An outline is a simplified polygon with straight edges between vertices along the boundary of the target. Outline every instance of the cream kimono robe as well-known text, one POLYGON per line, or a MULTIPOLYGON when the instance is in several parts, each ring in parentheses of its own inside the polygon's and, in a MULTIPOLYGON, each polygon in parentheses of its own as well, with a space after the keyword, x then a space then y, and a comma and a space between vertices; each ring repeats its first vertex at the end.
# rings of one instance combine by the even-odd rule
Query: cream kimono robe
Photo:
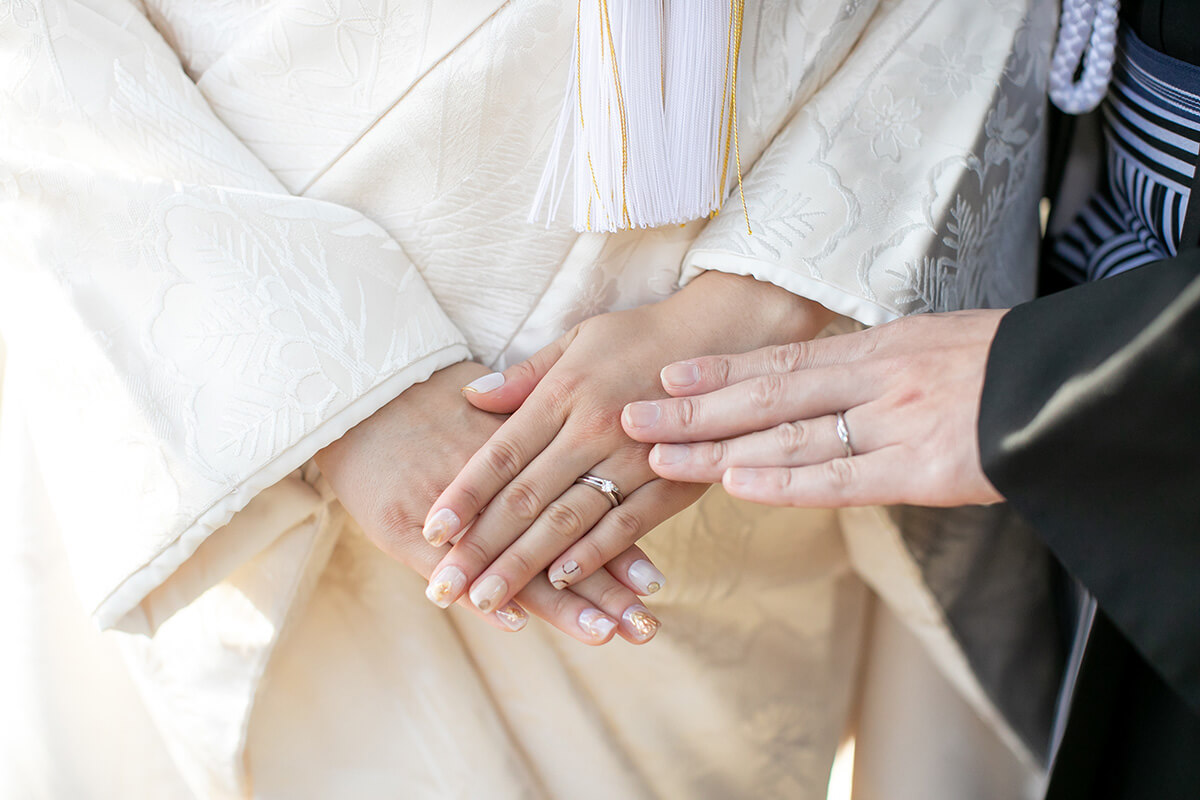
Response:
POLYGON ((912 782, 922 796, 989 796, 1037 774, 1039 725, 1048 660, 1016 645, 1042 640, 1018 626, 980 636, 969 589, 989 586, 997 626, 1042 609, 1043 561, 1024 549, 997 584, 963 572, 1006 546, 948 563, 937 536, 901 535, 897 515, 870 508, 840 514, 752 508, 715 491, 645 540, 671 582, 653 602, 665 625, 652 646, 585 648, 538 624, 511 636, 425 602, 422 581, 375 550, 347 518, 310 462, 314 453, 431 372, 469 357, 497 367, 525 357, 586 316, 659 300, 705 269, 728 270, 775 283, 867 325, 918 311, 1016 303, 1032 293, 1044 109, 1042 97, 1054 12, 1049 0, 751 0, 746 7, 739 107, 750 237, 736 205, 708 223, 603 236, 525 222, 551 137, 570 57, 574 4, 544 0, 9 0, 0 6, 0 325, 5 351, 0 418, 0 608, 4 608, 0 794, 6 797, 281 797, 646 798, 821 797, 840 735, 857 720, 865 784, 872 765, 895 799, 918 761, 961 747, 955 761, 912 782), (916 741, 899 701, 919 683, 943 681, 945 713, 916 741), (1005 763, 986 774, 966 743, 988 740, 1005 763), (974 644, 998 640, 990 659, 972 656, 974 644), (884 598, 874 630, 868 624, 875 596, 884 598), (883 636, 895 661, 873 658, 883 636), (868 739, 893 761, 868 759, 868 739), (935 677, 904 678, 901 664, 935 677))

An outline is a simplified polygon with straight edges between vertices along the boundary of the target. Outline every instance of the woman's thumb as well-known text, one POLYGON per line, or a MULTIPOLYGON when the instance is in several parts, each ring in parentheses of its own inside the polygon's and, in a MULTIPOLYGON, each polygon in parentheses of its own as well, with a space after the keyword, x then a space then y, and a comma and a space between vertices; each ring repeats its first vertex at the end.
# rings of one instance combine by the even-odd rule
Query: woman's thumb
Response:
POLYGON ((511 366, 503 372, 492 372, 474 380, 462 388, 462 393, 473 406, 491 413, 513 413, 525 400, 544 376, 562 355, 569 339, 564 337, 541 350, 528 359, 511 366))

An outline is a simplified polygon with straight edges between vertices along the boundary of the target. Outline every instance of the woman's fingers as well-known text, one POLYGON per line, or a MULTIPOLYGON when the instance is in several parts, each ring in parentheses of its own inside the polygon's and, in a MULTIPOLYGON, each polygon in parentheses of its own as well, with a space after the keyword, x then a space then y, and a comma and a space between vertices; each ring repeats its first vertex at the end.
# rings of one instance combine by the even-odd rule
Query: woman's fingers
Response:
POLYGON ((672 396, 680 397, 701 394, 765 375, 783 375, 812 368, 845 363, 869 347, 867 331, 815 340, 795 342, 779 346, 767 347, 741 354, 703 357, 667 365, 659 372, 663 388, 672 396))
MULTIPOLYGON (((456 590, 466 590, 475 606, 486 612, 502 604, 594 526, 611 509, 611 501, 605 493, 591 486, 574 485, 574 475, 586 472, 598 478, 610 480, 618 490, 632 492, 653 476, 641 454, 633 452, 626 458, 610 458, 589 469, 570 464, 569 456, 553 446, 503 491, 440 562, 436 574, 452 576, 456 590)), ((569 566, 568 573, 549 576, 558 589, 585 576, 569 566)), ((632 542, 627 542, 611 554, 618 554, 632 542)))
MULTIPOLYGON (((433 504, 426 519, 422 534, 435 547, 453 539, 485 508, 497 501, 493 516, 504 514, 515 518, 517 524, 529 524, 545 506, 566 488, 555 481, 539 480, 536 471, 520 481, 516 480, 555 438, 562 428, 563 420, 554 418, 543 409, 525 406, 507 420, 470 459, 433 504)), ((562 468, 571 469, 575 460, 580 463, 580 472, 588 466, 587 460, 573 457, 562 468)))
POLYGON ((630 403, 624 408, 621 419, 625 431, 633 439, 646 442, 679 442, 712 441, 745 434, 790 421, 832 414, 852 407, 869 398, 872 370, 865 365, 857 369, 836 366, 783 374, 764 375, 699 396, 630 403))
MULTIPOLYGON (((636 490, 618 506, 610 510, 580 539, 554 558, 548 572, 552 585, 559 588, 575 585, 579 580, 591 575, 630 550, 631 546, 656 526, 692 502, 703 492, 703 488, 661 480, 653 480, 636 490)), ((649 594, 661 587, 665 578, 644 556, 630 562, 622 581, 640 594, 649 594)), ((612 574, 619 575, 621 563, 608 567, 612 574)))
POLYGON ((604 567, 610 574, 638 595, 646 596, 657 593, 666 585, 666 578, 639 546, 631 546, 607 562, 604 567))
MULTIPOLYGON (((845 447, 837 434, 837 420, 834 414, 811 419, 782 423, 767 429, 727 440, 713 442, 657 444, 651 451, 649 464, 658 475, 669 480, 709 483, 720 482, 726 470, 732 467, 795 467, 816 464, 845 455, 845 447)), ((845 412, 848 430, 853 431, 852 444, 856 453, 865 453, 880 446, 874 431, 866 423, 872 417, 869 404, 845 412)))
POLYGON ((597 640, 581 639, 590 643, 602 643, 612 636, 603 637, 611 629, 633 644, 643 644, 652 638, 660 626, 660 622, 635 594, 603 569, 560 594, 575 594, 592 602, 596 608, 603 612, 604 617, 597 617, 593 614, 581 615, 578 625, 584 636, 597 636, 597 640))
POLYGON ((825 508, 889 504, 912 501, 915 496, 911 486, 912 464, 906 464, 905 447, 889 446, 860 456, 835 458, 818 464, 798 467, 732 468, 726 471, 722 483, 729 494, 742 499, 776 506, 821 507, 825 508))
POLYGON ((493 372, 479 377, 462 387, 462 394, 474 406, 482 410, 501 414, 512 413, 518 409, 545 375, 557 362, 576 335, 576 328, 567 334, 536 353, 530 358, 511 366, 502 372, 493 372))

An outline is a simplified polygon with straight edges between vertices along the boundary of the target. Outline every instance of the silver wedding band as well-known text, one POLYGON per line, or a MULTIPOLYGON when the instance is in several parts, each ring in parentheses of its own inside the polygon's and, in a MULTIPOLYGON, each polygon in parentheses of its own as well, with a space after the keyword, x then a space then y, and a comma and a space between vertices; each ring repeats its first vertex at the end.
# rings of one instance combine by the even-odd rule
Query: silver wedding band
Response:
POLYGON ((855 454, 851 444, 850 435, 845 417, 843 412, 837 412, 836 417, 836 433, 843 446, 845 457, 851 457, 855 454))
POLYGON ((591 474, 584 474, 575 480, 575 484, 580 484, 588 486, 598 491, 607 497, 614 509, 623 502, 624 496, 613 481, 595 476, 591 474))

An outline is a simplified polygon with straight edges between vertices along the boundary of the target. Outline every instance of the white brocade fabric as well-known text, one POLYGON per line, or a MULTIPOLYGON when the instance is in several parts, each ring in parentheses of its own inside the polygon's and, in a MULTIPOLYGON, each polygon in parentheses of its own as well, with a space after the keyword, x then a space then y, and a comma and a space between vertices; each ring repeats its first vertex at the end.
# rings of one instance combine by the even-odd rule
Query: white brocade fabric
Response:
MULTIPOLYGON (((426 603, 419 580, 366 544, 308 462, 315 452, 432 372, 470 357, 497 368, 527 356, 587 317, 663 299, 704 269, 747 274, 812 298, 865 325, 920 311, 1018 303, 1032 294, 1046 71, 1055 15, 1050 0, 750 0, 746 5, 738 104, 750 236, 737 199, 713 221, 602 236, 525 222, 551 139, 571 50, 574 4, 545 0, 11 0, 0 6, 0 434, 0 605, 16 612, 14 676, 0 676, 3 737, 0 796, 29 797, 129 797, 822 797, 834 751, 850 719, 873 586, 894 606, 928 609, 927 593, 889 528, 870 515, 756 509, 715 491, 646 539, 671 582, 656 603, 665 625, 652 647, 581 648, 539 626, 509 637, 426 603), (90 711, 57 699, 61 681, 90 711), (872 532, 893 545, 862 555, 872 532)), ((920 637, 1017 764, 1037 767, 978 687, 937 617, 921 612, 920 637)))

